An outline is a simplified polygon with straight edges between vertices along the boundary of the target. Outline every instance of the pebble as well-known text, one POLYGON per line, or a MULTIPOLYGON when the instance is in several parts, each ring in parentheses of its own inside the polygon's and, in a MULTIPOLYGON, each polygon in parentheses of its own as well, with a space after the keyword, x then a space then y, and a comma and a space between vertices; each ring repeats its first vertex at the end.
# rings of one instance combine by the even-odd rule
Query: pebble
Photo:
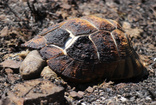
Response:
POLYGON ((20 76, 17 74, 8 74, 7 79, 8 82, 12 84, 13 84, 20 80, 20 76))
POLYGON ((122 97, 119 99, 123 102, 126 102, 128 100, 124 97, 122 97))
POLYGON ((85 93, 82 91, 78 91, 78 97, 81 98, 83 97, 85 93))
POLYGON ((153 61, 156 62, 156 58, 155 57, 153 61))
POLYGON ((151 101, 152 99, 148 96, 144 99, 147 101, 151 101))
POLYGON ((82 103, 80 104, 82 105, 88 105, 84 102, 82 103))
POLYGON ((149 104, 151 105, 156 105, 156 101, 154 101, 149 104))
POLYGON ((92 93, 93 92, 93 88, 89 86, 86 90, 87 92, 92 93))
POLYGON ((0 67, 1 66, 5 68, 9 68, 18 69, 20 67, 21 63, 20 61, 10 60, 12 59, 8 59, 4 61, 5 62, 0 63, 0 67))
POLYGON ((71 97, 77 97, 77 92, 73 91, 72 91, 69 93, 71 97))
POLYGON ((6 68, 5 71, 6 74, 13 74, 13 70, 10 68, 6 68))
POLYGON ((0 32, 0 37, 3 37, 8 35, 8 31, 9 31, 7 26, 3 28, 0 32))
POLYGON ((98 93, 98 89, 97 89, 93 91, 95 92, 93 93, 98 93))
POLYGON ((100 105, 100 102, 96 101, 93 101, 91 105, 100 105))
POLYGON ((43 77, 45 79, 50 79, 48 80, 53 79, 54 79, 58 78, 56 73, 52 70, 48 67, 50 66, 46 66, 46 68, 45 66, 41 73, 41 77, 43 77))
POLYGON ((37 79, 25 81, 22 83, 18 83, 13 86, 12 87, 8 93, 8 96, 11 101, 10 101, 11 103, 9 105, 13 105, 11 104, 13 102, 14 104, 21 105, 25 105, 23 104, 30 105, 30 104, 33 105, 39 104, 43 105, 43 100, 48 102, 52 102, 52 104, 57 103, 60 105, 61 104, 64 102, 64 88, 60 86, 57 86, 50 81, 46 80, 37 79))
POLYGON ((103 96, 104 94, 104 92, 100 92, 100 94, 98 95, 103 96))
POLYGON ((135 99, 134 95, 133 97, 130 98, 130 101, 134 101, 135 99))
POLYGON ((23 79, 30 79, 38 77, 40 75, 41 71, 45 65, 46 63, 45 62, 40 55, 37 50, 34 50, 30 52, 27 56, 22 63, 20 67, 20 73, 23 79))
POLYGON ((100 97, 101 100, 105 100, 107 98, 103 97, 100 97))

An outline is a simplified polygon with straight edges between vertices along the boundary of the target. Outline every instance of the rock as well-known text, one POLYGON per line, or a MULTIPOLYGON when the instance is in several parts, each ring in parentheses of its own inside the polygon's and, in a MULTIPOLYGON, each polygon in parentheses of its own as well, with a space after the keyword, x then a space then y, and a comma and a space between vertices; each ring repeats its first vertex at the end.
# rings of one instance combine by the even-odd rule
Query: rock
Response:
POLYGON ((88 105, 84 102, 82 102, 81 105, 88 105))
POLYGON ((124 97, 122 97, 119 99, 123 102, 126 102, 128 100, 124 97))
POLYGON ((41 73, 41 77, 43 77, 45 79, 51 79, 49 80, 54 79, 58 78, 56 73, 49 68, 49 66, 48 66, 44 67, 44 68, 41 73))
POLYGON ((106 98, 104 97, 100 97, 100 98, 103 102, 106 98))
POLYGON ((12 74, 13 72, 13 70, 9 68, 6 68, 5 71, 6 74, 12 74))
POLYGON ((67 93, 66 91, 64 96, 66 100, 69 104, 70 105, 73 101, 74 100, 73 97, 72 98, 68 92, 67 93))
POLYGON ((78 93, 78 98, 82 98, 83 97, 85 93, 81 91, 76 92, 78 93))
POLYGON ((128 85, 124 83, 120 83, 116 85, 117 90, 118 89, 121 89, 127 86, 128 85))
POLYGON ((22 63, 20 67, 20 73, 23 79, 30 79, 34 78, 39 77, 39 76, 41 72, 41 71, 45 65, 45 62, 41 57, 37 50, 34 50, 30 52, 27 56, 22 63))
POLYGON ((152 100, 148 95, 145 99, 145 100, 150 102, 152 100))
POLYGON ((28 55, 29 51, 30 50, 25 50, 27 51, 22 51, 22 52, 15 54, 21 57, 22 58, 24 58, 28 55))
POLYGON ((1 21, 6 19, 6 17, 3 13, 2 15, 1 13, 0 18, 1 21))
POLYGON ((8 74, 7 77, 7 81, 12 84, 16 83, 16 81, 20 80, 20 76, 17 74, 8 74))
POLYGON ((89 86, 86 90, 87 92, 92 93, 93 92, 93 88, 89 86))
POLYGON ((68 82, 65 82, 62 78, 57 76, 57 75, 54 71, 49 68, 49 66, 48 66, 44 67, 44 68, 41 73, 41 77, 44 79, 50 80, 51 81, 57 85, 65 86, 67 83, 68 82))
POLYGON ((99 85, 99 87, 104 88, 106 88, 112 85, 114 82, 111 81, 107 82, 104 81, 104 82, 99 85))
POLYGON ((151 105, 156 105, 156 101, 154 101, 149 104, 151 105))
POLYGON ((64 102, 64 88, 59 86, 57 86, 51 82, 47 80, 35 79, 34 80, 30 80, 26 81, 23 83, 19 83, 12 87, 10 91, 8 93, 8 97, 12 103, 19 105, 32 105, 36 104, 34 105, 41 104, 39 105, 52 104, 63 104, 64 102))
POLYGON ((104 92, 100 92, 99 96, 103 96, 104 94, 104 92))
POLYGON ((71 8, 71 5, 70 5, 66 3, 62 3, 64 4, 60 5, 62 8, 67 9, 67 10, 71 8))
POLYGON ((3 28, 0 33, 0 37, 4 37, 8 35, 8 27, 7 26, 3 28))
POLYGON ((153 61, 156 62, 156 58, 154 58, 153 61))
POLYGON ((85 94, 83 91, 78 91, 78 94, 82 96, 85 94))
POLYGON ((77 92, 73 91, 72 91, 69 93, 71 97, 77 97, 77 92))
POLYGON ((12 59, 8 59, 4 61, 5 62, 0 63, 0 67, 1 66, 5 68, 9 68, 18 69, 20 67, 21 63, 20 61, 10 60, 12 59))
POLYGON ((73 98, 80 98, 78 99, 82 98, 85 93, 81 91, 75 92, 77 91, 71 91, 70 93, 69 91, 69 96, 73 98))
POLYGON ((69 92, 69 95, 74 98, 79 98, 79 99, 83 97, 84 93, 85 92, 80 91, 76 92, 77 91, 73 91, 69 92))

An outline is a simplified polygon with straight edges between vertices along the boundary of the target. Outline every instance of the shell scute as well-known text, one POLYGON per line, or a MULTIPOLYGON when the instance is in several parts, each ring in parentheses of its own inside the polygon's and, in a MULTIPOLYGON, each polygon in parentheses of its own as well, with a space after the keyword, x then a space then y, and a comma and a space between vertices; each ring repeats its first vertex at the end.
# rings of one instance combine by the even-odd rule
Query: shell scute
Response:
POLYGON ((46 46, 46 39, 45 41, 44 37, 38 35, 38 36, 35 37, 27 42, 23 44, 22 45, 22 46, 32 48, 39 49, 45 46, 46 46))
POLYGON ((50 26, 46 29, 45 29, 37 35, 43 36, 48 33, 57 29, 62 26, 65 22, 60 22, 62 23, 55 24, 51 26, 50 26))
POLYGON ((126 36, 126 34, 121 31, 117 29, 115 30, 111 33, 115 40, 117 45, 117 47, 119 51, 119 56, 122 58, 124 58, 130 55, 131 54, 133 53, 131 53, 132 49, 131 51, 130 46, 126 36))
POLYGON ((98 30, 88 22, 88 21, 77 18, 76 19, 72 19, 66 22, 66 23, 62 25, 62 28, 66 29, 71 31, 72 34, 76 36, 79 35, 89 34, 94 32, 98 30))
POLYGON ((55 58, 59 56, 64 55, 63 51, 61 50, 63 49, 60 49, 54 46, 45 46, 47 47, 43 47, 40 51, 40 53, 44 59, 50 59, 55 58))
POLYGON ((46 43, 49 45, 50 44, 52 44, 62 47, 64 46, 66 41, 69 37, 70 33, 63 29, 60 28, 55 30, 51 32, 50 32, 43 37, 46 39, 46 43))
POLYGON ((109 20, 100 18, 99 17, 91 16, 88 17, 87 15, 86 17, 82 17, 82 19, 85 19, 93 24, 100 30, 112 31, 112 30, 116 29, 116 25, 115 27, 114 24, 112 24, 109 20))
POLYGON ((47 62, 50 68, 60 74, 61 74, 68 65, 72 62, 72 58, 68 57, 70 56, 63 55, 61 56, 55 57, 51 59, 47 59, 49 60, 47 62))
POLYGON ((117 48, 116 50, 116 45, 115 45, 113 40, 110 34, 110 32, 104 31, 100 31, 97 33, 93 34, 90 36, 93 41, 94 42, 96 47, 97 47, 97 50, 99 54, 100 61, 103 62, 110 62, 119 60, 118 53, 117 48))
POLYGON ((90 62, 97 61, 98 57, 97 58, 97 53, 95 47, 91 41, 88 37, 89 36, 81 36, 83 37, 79 37, 68 49, 66 49, 67 54, 71 57, 76 60, 78 60, 86 62, 90 62))

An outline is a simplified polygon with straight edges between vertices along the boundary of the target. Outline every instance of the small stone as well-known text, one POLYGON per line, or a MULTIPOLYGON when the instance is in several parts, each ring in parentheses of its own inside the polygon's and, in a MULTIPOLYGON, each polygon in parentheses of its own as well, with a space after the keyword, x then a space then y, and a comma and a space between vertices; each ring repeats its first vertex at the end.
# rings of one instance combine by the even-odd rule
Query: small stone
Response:
POLYGON ((1 16, 0 14, 0 19, 1 21, 5 19, 6 19, 6 15, 2 14, 1 16))
POLYGON ((98 99, 95 101, 100 102, 100 100, 98 99))
POLYGON ((103 90, 99 90, 100 93, 104 91, 103 90))
POLYGON ((22 58, 24 58, 28 55, 29 51, 30 50, 25 50, 27 51, 22 51, 22 52, 15 54, 21 57, 22 58))
POLYGON ((82 98, 83 97, 85 93, 81 91, 78 91, 78 96, 77 94, 78 98, 82 98))
POLYGON ((107 98, 103 97, 100 97, 101 100, 105 100, 107 98))
POLYGON ((5 62, 0 63, 0 67, 1 66, 5 68, 9 68, 18 69, 20 67, 21 63, 20 61, 10 60, 12 59, 8 59, 4 61, 5 62))
POLYGON ((123 22, 123 26, 122 24, 124 30, 129 29, 131 28, 131 24, 128 22, 123 22))
POLYGON ((84 102, 82 102, 81 105, 88 105, 84 102))
POLYGON ((67 9, 67 10, 71 8, 71 5, 67 4, 68 3, 63 3, 61 6, 62 8, 67 9))
POLYGON ((8 74, 7 77, 8 82, 12 84, 13 84, 17 81, 21 79, 20 78, 18 74, 8 74))
POLYGON ((71 97, 77 97, 77 92, 73 91, 72 91, 69 93, 71 97))
POLYGON ((94 101, 93 100, 92 105, 100 105, 100 101, 99 103, 96 99, 96 101, 94 101))
POLYGON ((94 93, 98 93, 98 89, 96 89, 95 88, 94 93))
POLYGON ((149 104, 151 105, 156 105, 156 101, 154 101, 149 104))
POLYGON ((56 79, 57 78, 57 74, 52 70, 48 67, 50 66, 46 66, 46 68, 45 66, 41 73, 41 77, 43 77, 45 79, 56 79))
POLYGON ((128 100, 126 98, 122 97, 119 99, 123 102, 126 102, 128 100))
POLYGON ((100 92, 100 94, 98 95, 103 96, 104 94, 104 92, 100 92))
POLYGON ((0 37, 3 37, 8 35, 8 27, 7 26, 3 28, 0 32, 0 37))
POLYGON ((72 103, 74 99, 72 98, 74 97, 68 96, 64 96, 66 100, 68 103, 72 103))
POLYGON ((57 86, 51 82, 47 80, 36 79, 34 80, 30 80, 26 81, 23 83, 19 83, 12 87, 10 91, 8 92, 8 96, 12 102, 18 105, 32 105, 36 104, 35 105, 43 103, 46 104, 50 103, 55 104, 53 103, 62 104, 64 101, 64 88, 60 86, 57 86), (49 102, 47 103, 45 102, 49 102))
POLYGON ((5 71, 6 74, 12 74, 13 72, 13 70, 9 68, 6 68, 5 71))
POLYGON ((133 97, 130 98, 130 101, 134 101, 135 99, 134 95, 133 97))
POLYGON ((92 93, 93 92, 93 88, 89 86, 86 90, 87 92, 92 93))
POLYGON ((78 95, 79 94, 83 96, 85 93, 81 91, 78 91, 78 95))
POLYGON ((148 96, 144 99, 147 101, 151 101, 152 99, 148 96))
POLYGON ((156 58, 155 57, 153 61, 156 62, 156 58))
POLYGON ((27 56, 22 63, 20 67, 20 73, 23 79, 30 79, 34 78, 39 77, 39 76, 41 72, 41 71, 45 65, 45 62, 40 55, 37 50, 34 50, 30 52, 27 56))
POLYGON ((93 89, 95 89, 99 86, 95 85, 94 84, 93 89))

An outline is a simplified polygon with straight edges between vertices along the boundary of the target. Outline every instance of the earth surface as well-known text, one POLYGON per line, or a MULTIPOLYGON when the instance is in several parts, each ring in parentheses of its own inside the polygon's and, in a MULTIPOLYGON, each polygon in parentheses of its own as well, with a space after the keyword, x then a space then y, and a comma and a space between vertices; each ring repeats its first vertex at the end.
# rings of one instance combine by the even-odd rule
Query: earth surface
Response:
MULTIPOLYGON (((142 62, 145 66, 149 73, 149 75, 140 79, 136 79, 123 81, 113 81, 101 80, 100 82, 92 83, 81 84, 71 83, 66 82, 66 84, 57 83, 56 85, 61 86, 65 88, 64 96, 65 100, 63 104, 70 105, 101 105, 105 104, 109 105, 120 104, 129 104, 152 105, 156 105, 156 0, 77 0, 29 0, 29 2, 26 0, 1 0, 0 3, 0 63, 8 59, 15 59, 9 55, 13 55, 22 51, 26 51, 26 48, 22 48, 20 45, 32 38, 44 29, 54 24, 71 18, 84 16, 89 15, 93 15, 104 18, 113 19, 120 23, 125 31, 129 36, 135 50, 139 55, 142 62)), ((0 104, 4 102, 8 94, 7 93, 15 84, 25 82, 22 78, 19 73, 18 63, 12 68, 0 67, 0 104)), ((18 59, 19 62, 22 59, 18 59)))

